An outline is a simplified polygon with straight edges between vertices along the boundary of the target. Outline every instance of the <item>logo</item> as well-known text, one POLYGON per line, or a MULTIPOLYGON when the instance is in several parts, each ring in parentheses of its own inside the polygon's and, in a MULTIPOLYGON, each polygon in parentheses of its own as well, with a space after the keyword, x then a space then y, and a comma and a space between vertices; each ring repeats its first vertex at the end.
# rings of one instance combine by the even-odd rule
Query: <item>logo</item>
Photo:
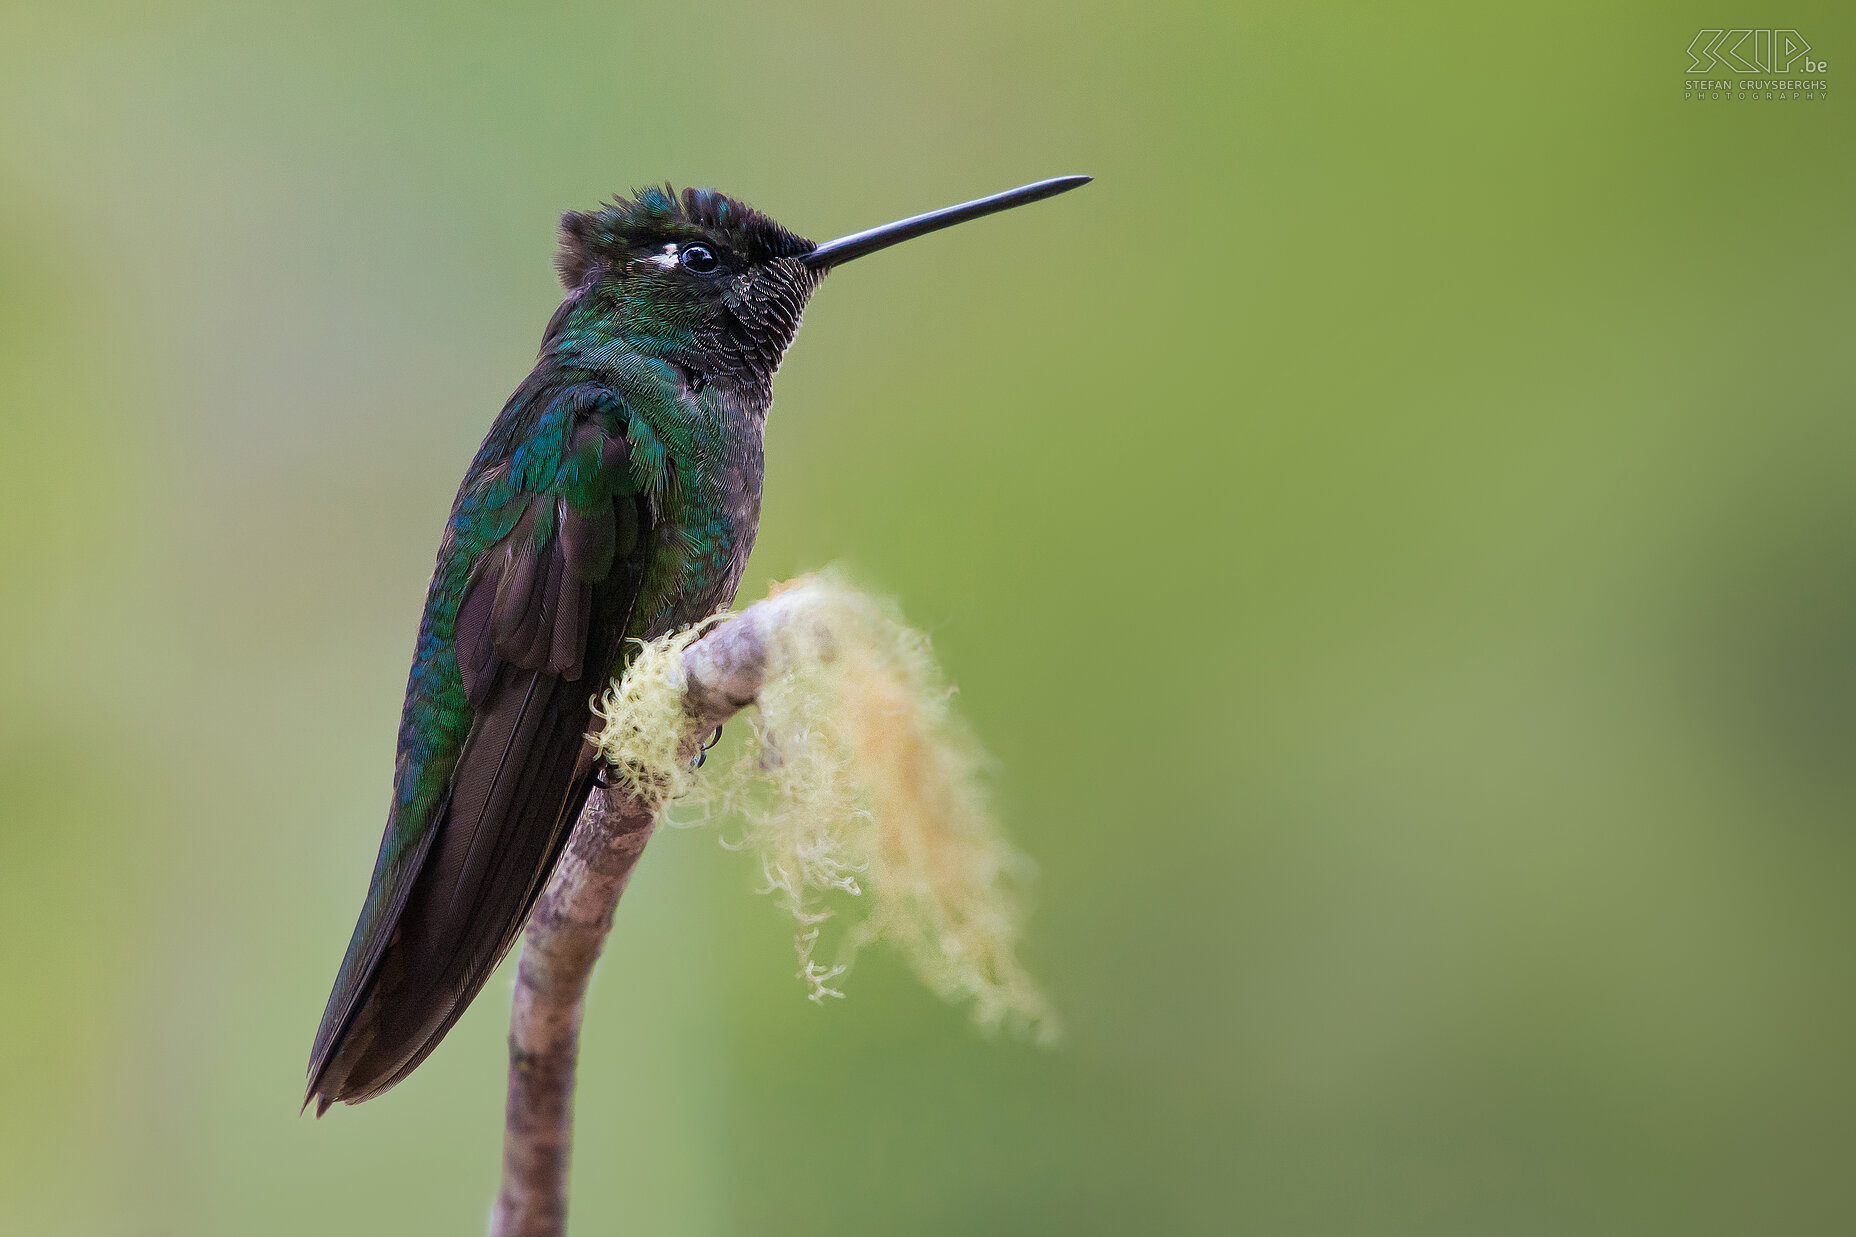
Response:
POLYGON ((1690 60, 1688 74, 1708 74, 1718 63, 1737 74, 1772 73, 1790 73, 1795 66, 1806 75, 1825 71, 1825 63, 1809 59, 1810 45, 1795 29, 1702 29, 1687 48, 1690 60))
POLYGON ((1708 28, 1700 30, 1685 50, 1689 59, 1683 99, 1719 101, 1820 101, 1827 97, 1827 61, 1817 57, 1810 42, 1795 28, 1708 28))

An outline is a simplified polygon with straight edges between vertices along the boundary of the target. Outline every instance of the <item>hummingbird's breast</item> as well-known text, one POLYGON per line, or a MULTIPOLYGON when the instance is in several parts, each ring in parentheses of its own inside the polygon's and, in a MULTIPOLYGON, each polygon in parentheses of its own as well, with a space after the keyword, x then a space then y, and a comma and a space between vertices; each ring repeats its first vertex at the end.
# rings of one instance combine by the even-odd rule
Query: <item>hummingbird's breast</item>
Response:
POLYGON ((694 399, 696 420, 668 444, 674 480, 660 502, 654 550, 642 593, 640 634, 649 639, 701 619, 733 602, 757 533, 764 462, 764 410, 740 406, 711 389, 694 399))

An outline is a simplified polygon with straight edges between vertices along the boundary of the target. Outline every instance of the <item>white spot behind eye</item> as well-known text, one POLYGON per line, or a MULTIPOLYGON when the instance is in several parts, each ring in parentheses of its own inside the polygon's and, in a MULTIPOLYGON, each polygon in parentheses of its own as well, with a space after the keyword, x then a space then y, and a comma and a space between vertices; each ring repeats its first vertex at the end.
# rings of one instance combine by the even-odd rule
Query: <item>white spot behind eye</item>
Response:
POLYGON ((661 254, 649 256, 646 260, 665 269, 670 269, 676 267, 678 263, 678 246, 674 243, 666 243, 661 254))

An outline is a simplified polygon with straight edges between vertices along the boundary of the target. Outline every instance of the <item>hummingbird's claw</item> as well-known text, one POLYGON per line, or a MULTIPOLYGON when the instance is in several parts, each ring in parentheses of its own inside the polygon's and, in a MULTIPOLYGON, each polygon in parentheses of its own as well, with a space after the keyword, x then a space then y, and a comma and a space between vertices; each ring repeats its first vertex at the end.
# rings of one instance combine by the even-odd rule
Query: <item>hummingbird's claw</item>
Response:
POLYGON ((720 740, 723 730, 722 726, 717 726, 701 743, 692 763, 692 769, 701 769, 706 762, 707 754, 720 740))

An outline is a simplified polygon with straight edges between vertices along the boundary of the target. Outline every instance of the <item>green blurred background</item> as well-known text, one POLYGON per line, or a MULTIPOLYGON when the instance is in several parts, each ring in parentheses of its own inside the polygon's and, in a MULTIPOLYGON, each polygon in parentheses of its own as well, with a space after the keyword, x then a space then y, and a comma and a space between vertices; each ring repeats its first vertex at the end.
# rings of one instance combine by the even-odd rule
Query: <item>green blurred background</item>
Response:
POLYGON ((983 1038, 879 954, 823 1012, 802 999, 781 914, 710 833, 660 835, 628 896, 590 1004, 573 1189, 578 1233, 1726 1234, 1856 1232, 1856 837, 1856 131, 1845 90, 1856 20, 1847 4, 1494 6, 1267 3, 573 6, 6 3, 0 39, 0 1232, 144 1237, 480 1232, 498 1170, 507 977, 496 980, 432 1061, 386 1099, 315 1122, 296 1115, 308 1047, 384 820, 397 706, 431 557, 456 481, 559 298, 550 267, 556 213, 653 180, 716 184, 821 237, 1058 172, 1095 173, 1088 190, 848 267, 822 291, 777 386, 762 536, 745 587, 842 560, 928 628, 998 766, 1002 815, 1042 870, 1028 953, 1069 1022, 1059 1050, 983 1038), (1722 20, 1800 29, 1840 93, 1802 102, 1683 102, 1684 47, 1722 20))

